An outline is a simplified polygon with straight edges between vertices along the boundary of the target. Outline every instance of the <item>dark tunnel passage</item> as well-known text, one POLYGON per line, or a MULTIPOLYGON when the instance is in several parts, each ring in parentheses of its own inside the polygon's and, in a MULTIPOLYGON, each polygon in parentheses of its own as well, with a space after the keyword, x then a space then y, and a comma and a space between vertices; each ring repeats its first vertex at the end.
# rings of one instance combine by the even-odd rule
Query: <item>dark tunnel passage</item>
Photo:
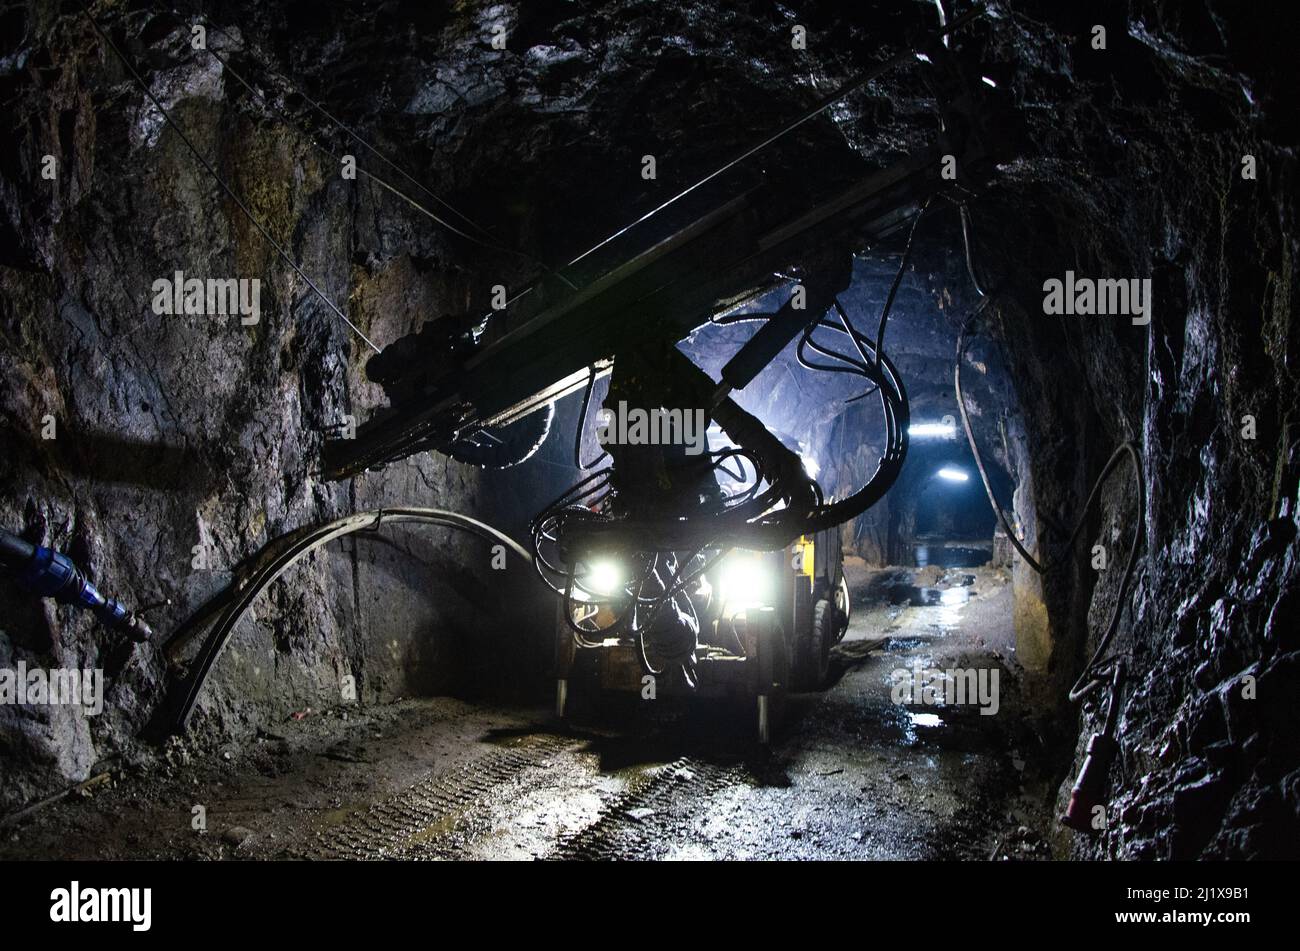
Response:
POLYGON ((1296 158, 1292 8, 1152 0, 1072 6, 1031 0, 762 3, 613 2, 273 4, 20 1, 5 8, 0 78, 10 142, 0 161, 0 858, 1287 860, 1300 857, 1300 596, 1296 158), (281 564, 296 539, 362 512, 375 520, 281 564), (383 512, 454 512, 462 521, 415 528, 383 512), (256 587, 220 637, 212 621, 256 587))

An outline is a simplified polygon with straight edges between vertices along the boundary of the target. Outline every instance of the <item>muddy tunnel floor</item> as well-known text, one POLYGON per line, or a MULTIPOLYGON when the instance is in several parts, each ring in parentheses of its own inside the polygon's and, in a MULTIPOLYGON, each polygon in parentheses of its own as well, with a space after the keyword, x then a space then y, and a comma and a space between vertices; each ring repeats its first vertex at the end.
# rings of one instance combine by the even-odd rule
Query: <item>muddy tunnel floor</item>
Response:
POLYGON ((751 709, 724 704, 576 703, 572 719, 558 722, 545 707, 483 705, 449 698, 414 699, 384 706, 316 711, 260 731, 254 744, 194 748, 175 740, 149 761, 121 765, 105 780, 35 812, 0 835, 0 858, 401 859, 968 859, 1045 857, 1050 783, 1034 780, 1034 737, 1019 734, 1019 678, 1010 635, 1011 584, 1003 569, 898 568, 872 572, 850 564, 855 606, 851 628, 832 654, 832 685, 825 692, 790 695, 769 748, 753 742, 751 709), (1000 671, 997 713, 983 715, 978 707, 895 702, 892 672, 980 665, 1000 671))

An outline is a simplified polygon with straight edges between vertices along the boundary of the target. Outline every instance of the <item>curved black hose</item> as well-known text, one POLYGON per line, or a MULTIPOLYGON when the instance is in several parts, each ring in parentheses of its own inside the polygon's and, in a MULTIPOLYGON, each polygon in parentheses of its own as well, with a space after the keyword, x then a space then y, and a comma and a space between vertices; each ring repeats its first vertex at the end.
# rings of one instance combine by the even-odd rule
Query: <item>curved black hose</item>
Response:
POLYGON ((30 561, 35 551, 35 546, 13 533, 0 529, 0 561, 7 566, 14 567, 25 564, 30 561))
POLYGON ((1071 549, 1088 511, 1096 498, 1104 481, 1118 463, 1122 454, 1127 452, 1132 462, 1138 499, 1138 511, 1128 558, 1107 627, 1091 658, 1069 692, 1069 700, 1077 701, 1106 682, 1100 675, 1116 658, 1104 659, 1104 655, 1117 630, 1121 614, 1125 605, 1125 598, 1135 567, 1146 517, 1146 488, 1140 457, 1133 442, 1126 442, 1117 449, 1096 481, 1084 508, 1084 514, 1071 539, 1071 549))
POLYGON ((962 231, 965 261, 968 273, 974 287, 981 298, 988 297, 985 286, 978 276, 973 257, 973 228, 967 205, 964 201, 959 203, 959 212, 962 231))
POLYGON ((215 622, 190 666, 190 675, 180 687, 172 728, 179 733, 187 727, 208 676, 239 621, 258 595, 306 555, 335 539, 361 531, 376 531, 384 524, 411 523, 436 525, 471 532, 492 543, 502 544, 527 562, 533 562, 533 556, 509 536, 482 521, 451 511, 430 508, 403 507, 371 510, 289 532, 274 539, 261 550, 247 572, 234 581, 169 639, 164 648, 170 658, 176 661, 181 648, 198 633, 203 623, 215 616, 215 622))
POLYGON ((958 335, 956 361, 954 371, 954 386, 959 412, 970 448, 989 501, 1011 543, 1030 567, 1038 574, 1043 574, 1045 570, 1020 542, 1007 517, 994 495, 989 478, 977 446, 968 414, 961 384, 961 374, 964 357, 966 335, 969 326, 980 312, 994 298, 986 298, 980 307, 962 327, 958 335))
POLYGON ((883 343, 887 321, 895 298, 902 281, 911 252, 917 229, 921 219, 928 208, 932 199, 927 199, 913 219, 912 224, 895 277, 892 283, 883 308, 878 328, 876 342, 876 354, 882 353, 883 343))

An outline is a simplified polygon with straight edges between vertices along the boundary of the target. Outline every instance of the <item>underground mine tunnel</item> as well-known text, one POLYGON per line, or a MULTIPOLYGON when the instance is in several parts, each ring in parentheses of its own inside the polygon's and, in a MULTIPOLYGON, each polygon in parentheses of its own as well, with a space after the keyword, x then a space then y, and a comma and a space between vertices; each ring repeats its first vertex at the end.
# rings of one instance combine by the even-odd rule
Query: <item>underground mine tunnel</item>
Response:
POLYGON ((0 169, 0 543, 0 859, 109 859, 1278 859, 1300 854, 1297 435, 1295 10, 1215 1, 1058 4, 1046 0, 696 3, 648 0, 346 4, 26 0, 4 6, 0 75, 8 137, 0 169))

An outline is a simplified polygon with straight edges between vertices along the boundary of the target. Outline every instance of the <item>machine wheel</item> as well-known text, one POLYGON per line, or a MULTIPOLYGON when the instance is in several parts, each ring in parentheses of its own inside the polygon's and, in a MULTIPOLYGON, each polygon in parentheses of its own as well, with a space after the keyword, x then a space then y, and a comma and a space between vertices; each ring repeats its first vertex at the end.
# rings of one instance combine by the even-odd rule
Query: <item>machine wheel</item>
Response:
POLYGON ((842 640, 848 629, 852 611, 851 596, 846 577, 841 573, 840 581, 834 592, 834 602, 837 618, 835 643, 842 640))
POLYGON ((820 599, 814 606, 810 628, 796 643, 798 663, 795 689, 802 691, 820 690, 826 683, 829 669, 829 651, 838 638, 838 611, 830 600, 820 599))
POLYGON ((829 670, 829 650, 836 640, 837 626, 837 611, 832 602, 822 598, 814 607, 811 627, 806 636, 797 642, 800 653, 800 672, 797 689, 805 691, 820 690, 826 683, 829 670))

